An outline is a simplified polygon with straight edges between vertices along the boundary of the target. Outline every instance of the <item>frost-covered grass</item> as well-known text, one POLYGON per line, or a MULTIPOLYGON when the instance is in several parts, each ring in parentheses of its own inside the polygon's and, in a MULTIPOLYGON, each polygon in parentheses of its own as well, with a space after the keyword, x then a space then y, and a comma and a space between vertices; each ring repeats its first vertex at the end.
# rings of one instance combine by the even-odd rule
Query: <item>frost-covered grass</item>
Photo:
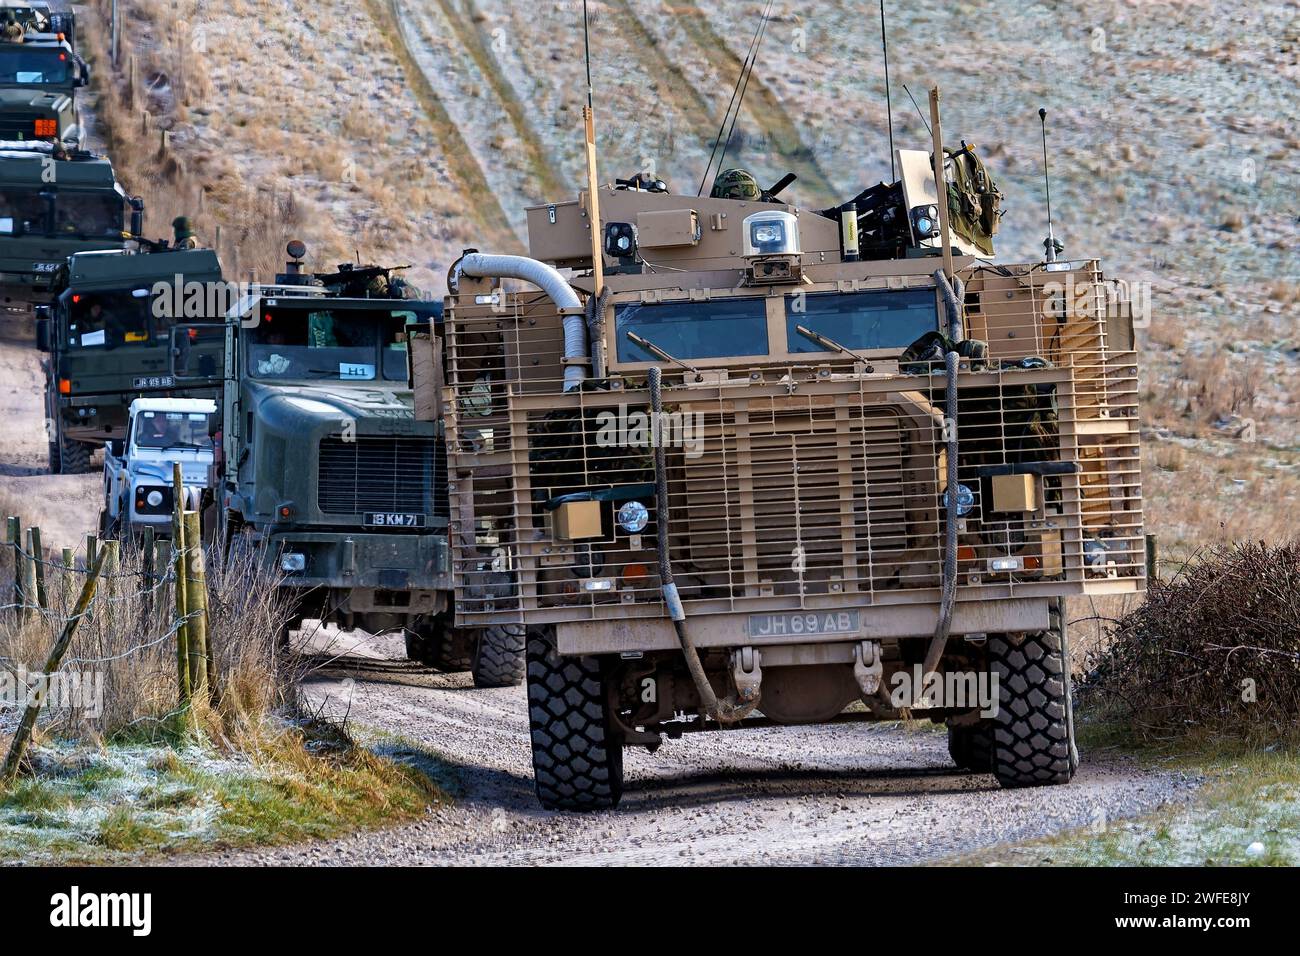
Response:
POLYGON ((1207 739, 1181 743, 1176 749, 1142 751, 1144 758, 1203 771, 1208 779, 1192 802, 1135 819, 1111 821, 1100 815, 1088 826, 1053 837, 989 851, 955 861, 966 865, 1157 866, 1294 866, 1300 864, 1300 745, 1293 741, 1257 750, 1243 750, 1240 745, 1207 739))
POLYGON ((446 800, 441 790, 406 760, 398 762, 380 757, 326 727, 290 727, 228 754, 207 748, 152 745, 113 745, 93 751, 66 745, 43 746, 35 755, 36 775, 22 779, 0 797, 0 863, 114 862, 139 854, 294 842, 394 823, 420 816, 430 804, 446 800))

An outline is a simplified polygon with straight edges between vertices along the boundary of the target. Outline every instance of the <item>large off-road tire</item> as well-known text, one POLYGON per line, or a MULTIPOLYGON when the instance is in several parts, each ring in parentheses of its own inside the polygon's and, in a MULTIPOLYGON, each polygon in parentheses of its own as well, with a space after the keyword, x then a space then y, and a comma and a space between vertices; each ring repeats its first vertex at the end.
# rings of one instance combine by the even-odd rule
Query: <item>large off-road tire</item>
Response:
POLYGON ((66 438, 62 428, 58 428, 56 440, 51 446, 51 471, 60 474, 84 474, 92 471, 90 462, 92 450, 90 445, 76 440, 66 438))
POLYGON ((617 804, 622 794, 623 768, 621 743, 613 733, 599 663, 595 658, 561 657, 556 650, 552 631, 534 630, 527 634, 527 670, 530 727, 536 792, 541 804, 548 809, 579 811, 605 810, 617 804))
POLYGON ((521 624, 499 624, 480 629, 475 644, 474 656, 470 669, 475 686, 482 688, 517 686, 524 678, 526 670, 525 650, 526 646, 526 628, 521 624))
POLYGON ((1052 628, 1045 632, 1026 635, 1018 646, 1004 635, 989 635, 988 649, 991 666, 998 677, 999 711, 994 720, 994 742, 991 767, 1001 786, 1008 788, 1069 783, 1077 768, 1071 708, 1068 643, 1062 608, 1057 601, 1051 610, 1052 628))
POLYGON ((950 755, 958 768, 974 773, 990 773, 992 769, 993 728, 989 721, 970 726, 948 726, 948 747, 950 755))
POLYGON ((457 630, 453 625, 453 617, 449 612, 430 618, 423 618, 412 628, 406 630, 406 650, 407 658, 428 667, 433 667, 445 672, 457 672, 471 669, 471 658, 465 649, 467 645, 472 647, 474 642, 465 638, 465 632, 457 630))

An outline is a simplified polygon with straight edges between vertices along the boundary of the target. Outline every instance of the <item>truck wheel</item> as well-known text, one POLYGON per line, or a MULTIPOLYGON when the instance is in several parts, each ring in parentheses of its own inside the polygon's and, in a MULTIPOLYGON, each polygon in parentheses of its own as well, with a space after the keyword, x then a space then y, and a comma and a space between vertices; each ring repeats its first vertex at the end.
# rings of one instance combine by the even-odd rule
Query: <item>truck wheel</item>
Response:
POLYGON ((406 630, 406 650, 408 659, 449 673, 470 670, 472 661, 465 650, 467 632, 453 627, 454 616, 449 613, 442 613, 431 618, 425 617, 420 619, 415 626, 406 630))
POLYGON ((539 630, 527 634, 527 671, 530 727, 536 794, 546 809, 588 811, 614 807, 621 797, 623 782, 622 747, 612 734, 599 662, 592 658, 561 657, 555 648, 553 631, 539 630))
POLYGON ((58 474, 84 474, 90 472, 91 447, 85 443, 67 438, 59 427, 56 440, 57 447, 51 447, 51 466, 55 464, 53 459, 57 453, 58 474))
POLYGON ((475 652, 470 668, 475 686, 480 688, 516 686, 523 680, 526 668, 525 656, 526 630, 522 624, 497 624, 480 629, 475 644, 475 652))
POLYGON ((948 726, 948 750, 956 766, 961 769, 976 773, 991 773, 992 766, 993 728, 990 723, 982 723, 972 726, 948 726))
POLYGON ((61 470, 61 458, 58 440, 51 440, 48 444, 48 454, 49 470, 51 474, 59 474, 61 470))
POLYGON ((994 720, 993 773, 1004 788, 1063 784, 1071 781, 1078 764, 1073 735, 1067 638, 1061 603, 1053 602, 1051 631, 1027 635, 1017 647, 1006 636, 990 635, 988 645, 990 661, 999 681, 999 711, 994 720))

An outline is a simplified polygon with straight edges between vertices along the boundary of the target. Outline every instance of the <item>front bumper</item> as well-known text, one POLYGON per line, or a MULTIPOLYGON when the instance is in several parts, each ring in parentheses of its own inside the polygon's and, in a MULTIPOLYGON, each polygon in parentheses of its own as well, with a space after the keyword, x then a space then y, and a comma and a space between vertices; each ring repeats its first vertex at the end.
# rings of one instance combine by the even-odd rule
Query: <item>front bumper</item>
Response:
POLYGON ((267 558, 275 572, 285 574, 285 585, 304 588, 363 589, 392 592, 449 590, 451 586, 450 555, 446 536, 437 534, 419 535, 380 534, 359 532, 316 532, 287 530, 268 532, 267 558), (282 556, 291 554, 303 554, 305 566, 301 572, 282 572, 282 556))

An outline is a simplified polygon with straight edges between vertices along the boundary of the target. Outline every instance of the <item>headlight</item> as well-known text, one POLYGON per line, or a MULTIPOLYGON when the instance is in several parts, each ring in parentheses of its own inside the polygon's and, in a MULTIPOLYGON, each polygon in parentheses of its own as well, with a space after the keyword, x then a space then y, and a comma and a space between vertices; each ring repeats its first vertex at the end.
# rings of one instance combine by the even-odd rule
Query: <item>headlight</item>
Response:
POLYGON ((627 533, 634 534, 641 532, 647 526, 649 514, 647 507, 638 501, 626 501, 619 509, 617 516, 618 525, 627 533))
POLYGON ((281 556, 280 564, 282 571, 290 573, 300 573, 305 571, 306 564, 305 555, 300 553, 286 553, 281 556))
POLYGON ((156 489, 149 492, 148 493, 145 500, 150 507, 156 508, 162 505, 163 499, 162 491, 156 489))
POLYGON ((755 244, 781 243, 784 239, 784 231, 779 223, 760 223, 755 226, 753 236, 755 244))
MULTIPOLYGON (((957 512, 959 516, 966 516, 973 509, 975 502, 974 492, 967 486, 960 483, 957 487, 957 512)), ((943 502, 945 509, 949 507, 949 492, 945 489, 943 496, 943 502)))

